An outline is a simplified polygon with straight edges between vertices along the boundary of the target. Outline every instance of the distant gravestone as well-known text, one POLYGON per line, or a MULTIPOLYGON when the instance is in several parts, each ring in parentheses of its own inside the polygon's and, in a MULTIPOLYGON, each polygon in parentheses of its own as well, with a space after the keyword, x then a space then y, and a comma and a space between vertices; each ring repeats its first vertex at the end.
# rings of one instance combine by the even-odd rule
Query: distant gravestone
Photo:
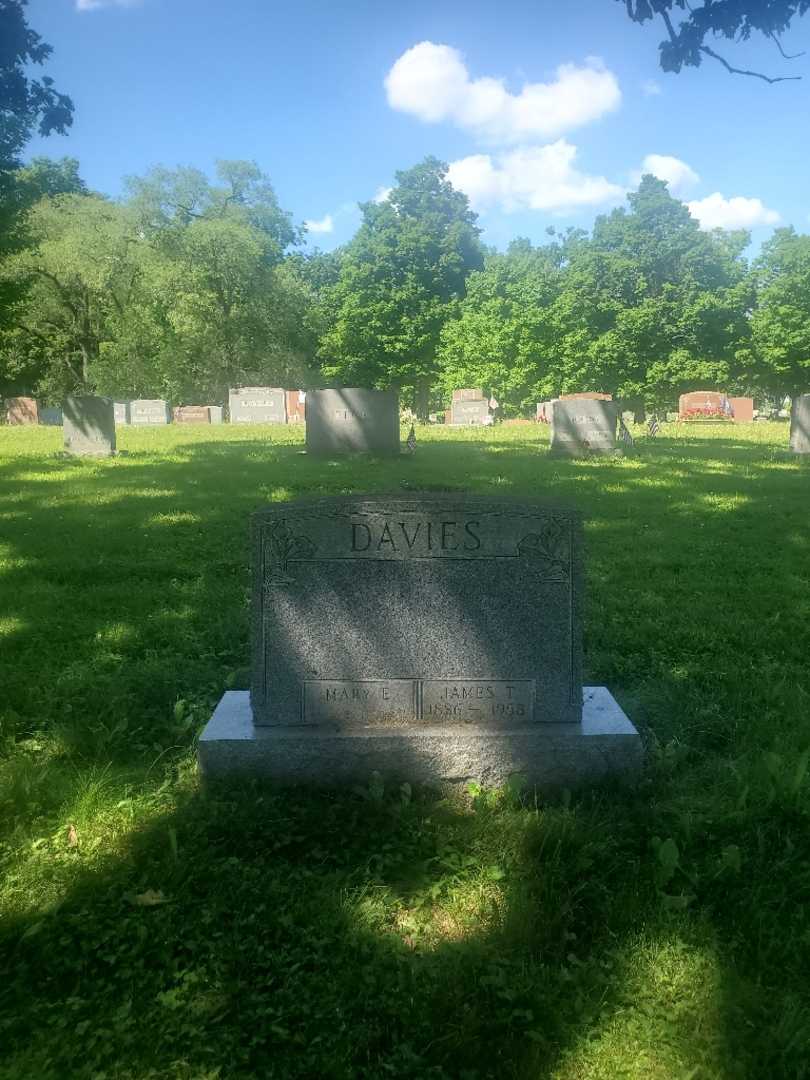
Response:
POLYGON ((286 392, 286 399, 287 419, 289 423, 301 423, 305 422, 305 409, 306 393, 302 390, 291 390, 286 392))
POLYGON ((555 401, 552 406, 550 453, 560 456, 583 456, 620 453, 616 446, 617 406, 614 402, 601 399, 574 399, 565 401, 555 401))
POLYGON ((492 421, 491 411, 487 400, 461 400, 452 402, 451 415, 451 424, 463 426, 489 425, 492 421))
POLYGON ((754 419, 754 399, 749 397, 730 397, 729 401, 735 423, 752 423, 754 419))
POLYGON ((639 766, 642 750, 637 732, 605 687, 582 687, 582 522, 572 509, 479 496, 425 494, 411 497, 341 497, 274 505, 253 515, 252 691, 225 693, 199 744, 200 764, 206 775, 258 773, 286 782, 337 783, 368 779, 375 770, 386 777, 422 781, 448 780, 503 784, 517 773, 542 784, 562 786, 639 766))
POLYGON ((285 390, 279 388, 261 387, 245 387, 229 391, 229 414, 231 423, 287 423, 285 390))
POLYGON ((112 455, 116 448, 114 404, 110 398, 94 396, 73 396, 65 399, 63 406, 64 421, 63 426, 64 449, 73 456, 86 456, 99 457, 112 455))
POLYGON ((25 397, 13 397, 5 400, 6 420, 7 424, 14 426, 20 426, 38 423, 38 405, 36 399, 25 397))
POLYGON ((372 390, 361 388, 344 388, 308 391, 306 402, 306 449, 308 453, 324 455, 337 453, 362 452, 389 454, 398 453, 400 446, 399 417, 399 402, 396 392, 372 390))
POLYGON ((793 453, 802 454, 810 454, 810 393, 794 397, 792 404, 790 426, 790 449, 793 453))
POLYGON ((139 399, 129 402, 130 423, 134 426, 157 425, 164 425, 170 423, 171 415, 168 403, 162 399, 139 399))
POLYGON ((576 393, 560 395, 559 400, 563 401, 576 400, 612 400, 612 395, 608 393, 598 392, 578 392, 576 393))
POLYGON ((680 419, 688 419, 692 416, 697 417, 723 414, 724 395, 718 392, 710 391, 695 391, 681 395, 679 399, 679 413, 680 419))
POLYGON ((40 407, 38 411, 39 413, 39 423, 46 426, 62 426, 63 422, 63 411, 58 407, 40 407))
POLYGON ((206 424, 210 423, 210 415, 208 406, 204 406, 186 405, 187 406, 178 406, 173 409, 173 420, 175 423, 196 424, 206 424))
POLYGON ((118 425, 125 425, 130 423, 130 402, 118 402, 117 400, 114 404, 114 411, 115 423, 118 425))
POLYGON ((223 413, 224 411, 222 406, 212 405, 208 406, 209 418, 209 422, 212 424, 223 424, 223 413))

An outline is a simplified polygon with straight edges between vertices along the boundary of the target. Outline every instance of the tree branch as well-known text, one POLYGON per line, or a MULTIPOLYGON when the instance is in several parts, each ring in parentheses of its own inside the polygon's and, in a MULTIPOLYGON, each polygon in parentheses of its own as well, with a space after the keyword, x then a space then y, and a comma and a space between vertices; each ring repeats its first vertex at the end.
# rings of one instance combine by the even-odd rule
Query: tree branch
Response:
POLYGON ((782 57, 787 60, 793 60, 805 55, 805 51, 802 51, 796 54, 786 54, 777 35, 771 32, 767 34, 776 45, 782 57))
POLYGON ((709 47, 704 45, 699 45, 699 51, 708 55, 720 62, 727 70, 730 74, 739 74, 760 79, 770 84, 774 84, 784 81, 800 81, 802 76, 792 76, 770 77, 761 73, 749 70, 736 68, 732 66, 729 62, 709 47))

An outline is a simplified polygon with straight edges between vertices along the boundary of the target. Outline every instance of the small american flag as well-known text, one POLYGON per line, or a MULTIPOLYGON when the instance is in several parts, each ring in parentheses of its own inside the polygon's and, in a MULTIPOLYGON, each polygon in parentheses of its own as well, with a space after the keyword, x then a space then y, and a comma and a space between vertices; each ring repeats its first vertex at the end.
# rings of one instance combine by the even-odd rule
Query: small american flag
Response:
POLYGON ((655 438, 659 432, 660 426, 657 416, 653 415, 650 419, 648 425, 648 436, 651 438, 655 438))
POLYGON ((406 442, 406 449, 408 453, 414 453, 416 449, 416 437, 414 425, 412 423, 406 442))
POLYGON ((619 430, 618 435, 620 440, 629 446, 634 446, 634 441, 633 436, 627 427, 622 417, 619 417, 619 430))

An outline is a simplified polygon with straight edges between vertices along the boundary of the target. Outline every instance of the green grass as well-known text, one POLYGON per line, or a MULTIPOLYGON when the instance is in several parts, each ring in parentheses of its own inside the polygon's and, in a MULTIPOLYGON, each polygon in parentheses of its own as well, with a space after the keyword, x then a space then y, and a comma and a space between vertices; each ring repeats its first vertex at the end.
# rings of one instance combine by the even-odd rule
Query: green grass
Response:
POLYGON ((504 425, 488 431, 418 431, 418 454, 391 461, 315 462, 302 455, 295 428, 123 430, 118 459, 93 463, 61 458, 58 429, 0 430, 0 1079, 273 1077, 342 1078, 769 1078, 810 1076, 810 468, 787 453, 785 424, 732 429, 670 427, 622 461, 549 460, 541 428, 504 425), (224 688, 245 686, 248 645, 248 513, 265 503, 303 494, 450 488, 571 500, 587 517, 586 683, 608 685, 643 733, 649 760, 643 780, 629 792, 606 785, 552 800, 543 793, 483 792, 445 796, 369 784, 353 792, 285 793, 259 786, 199 788, 193 743, 224 688))

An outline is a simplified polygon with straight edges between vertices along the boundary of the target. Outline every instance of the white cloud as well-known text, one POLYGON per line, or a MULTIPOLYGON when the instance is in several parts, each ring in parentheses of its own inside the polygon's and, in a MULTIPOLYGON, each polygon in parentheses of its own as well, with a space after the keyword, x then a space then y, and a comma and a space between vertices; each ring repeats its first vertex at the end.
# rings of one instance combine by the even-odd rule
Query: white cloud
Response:
POLYGON ((428 123, 448 120, 490 142, 515 142, 534 137, 552 137, 597 119, 620 105, 621 93, 616 78, 598 58, 587 58, 583 67, 570 63, 557 67, 555 81, 547 83, 525 83, 519 94, 510 93, 501 78, 485 77, 471 79, 461 53, 453 47, 424 41, 404 52, 393 65, 385 80, 388 101, 392 108, 411 114, 428 123))
POLYGON ((703 199, 687 203, 690 214, 698 220, 702 229, 707 230, 718 228, 730 230, 735 229, 746 229, 761 225, 777 225, 781 219, 779 213, 764 206, 761 200, 757 198, 734 197, 727 199, 718 191, 703 199))
POLYGON ((644 96, 659 96, 662 92, 662 88, 655 80, 651 79, 644 81, 641 85, 641 89, 644 96))
POLYGON ((390 187, 380 186, 377 190, 373 198, 373 202, 379 204, 387 201, 393 189, 390 187))
POLYGON ((691 187, 699 182, 700 177, 688 164, 673 156, 654 154, 648 154, 643 161, 641 170, 633 174, 633 179, 636 184, 640 181, 642 174, 651 173, 658 178, 667 182, 671 192, 682 191, 691 187))
POLYGON ((334 223, 332 215, 327 214, 320 220, 305 220, 304 225, 309 232, 316 233, 331 233, 334 229, 334 223))
POLYGON ((107 7, 133 7, 138 5, 143 0, 76 0, 76 10, 82 12, 96 10, 107 7))
POLYGON ((523 147, 495 157, 485 154, 473 155, 451 163, 447 178, 455 188, 466 193, 473 206, 479 209, 494 205, 507 212, 529 209, 558 213, 584 206, 598 205, 619 200, 626 194, 623 188, 613 184, 603 177, 586 175, 572 167, 578 148, 561 138, 552 144, 536 147, 523 147))

